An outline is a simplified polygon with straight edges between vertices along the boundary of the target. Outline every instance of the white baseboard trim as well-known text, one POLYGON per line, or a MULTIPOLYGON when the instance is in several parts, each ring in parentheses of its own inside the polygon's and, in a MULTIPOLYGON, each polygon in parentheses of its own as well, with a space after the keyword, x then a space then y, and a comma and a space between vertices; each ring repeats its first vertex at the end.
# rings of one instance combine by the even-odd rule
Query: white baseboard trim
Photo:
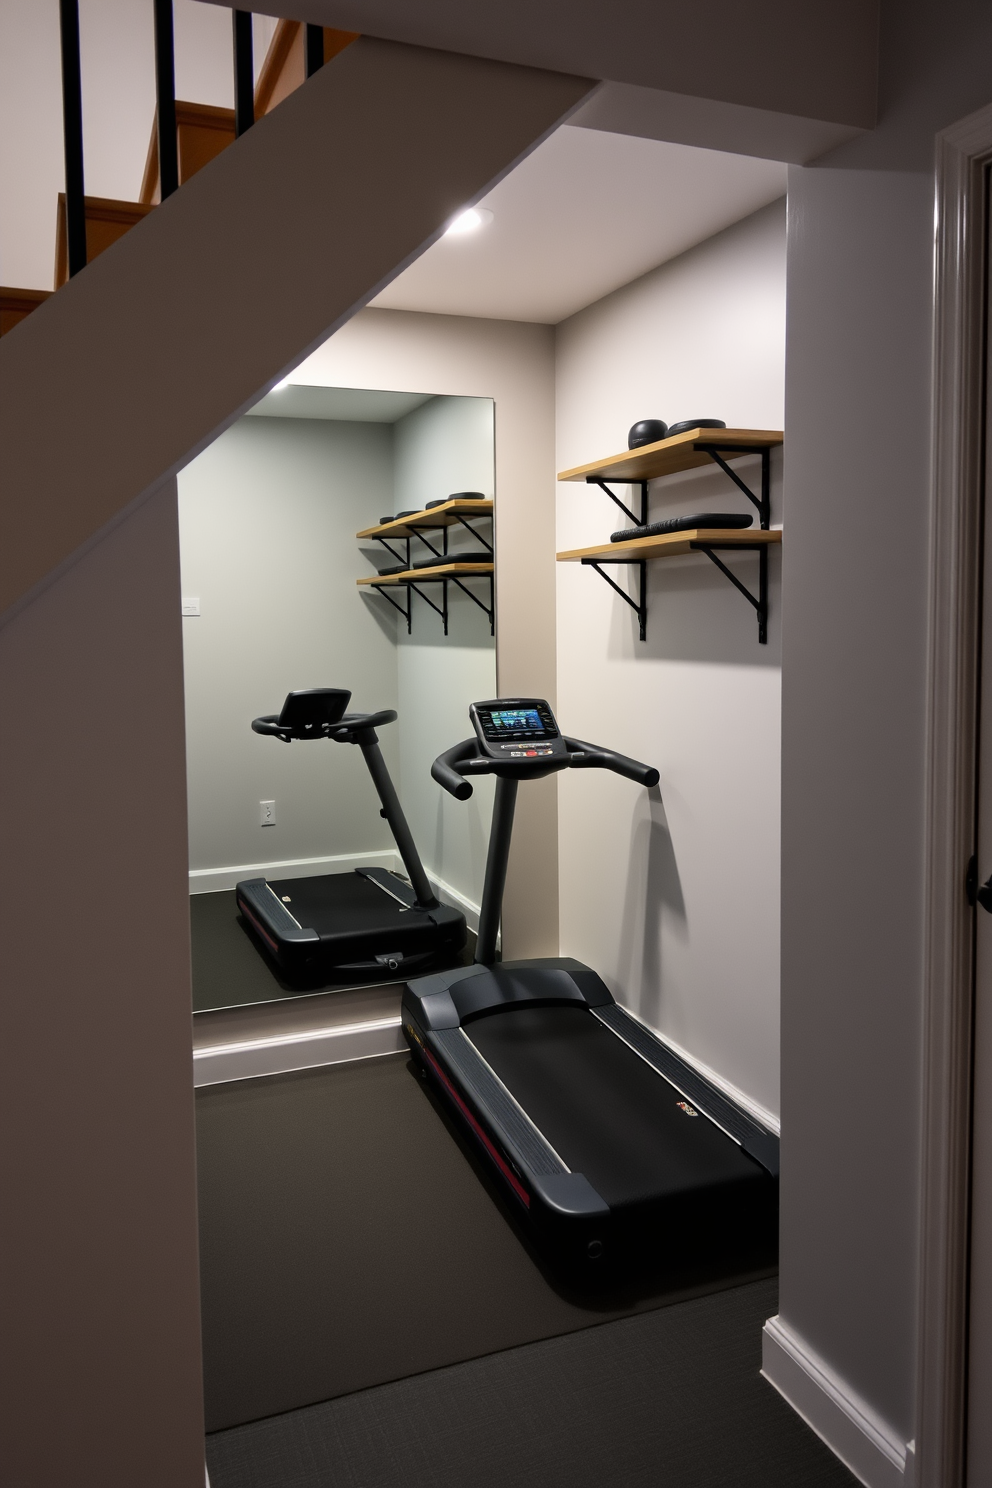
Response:
POLYGON ((377 852, 345 854, 321 857, 271 861, 232 866, 189 870, 190 894, 232 890, 241 879, 263 877, 271 878, 304 877, 337 872, 348 872, 360 867, 379 867, 394 870, 402 866, 396 850, 385 849, 377 852))
POLYGON ((321 1028, 266 1038, 194 1049, 194 1087, 199 1087, 398 1053, 407 1050, 401 1031, 400 1016, 342 1026, 321 1028))
POLYGON ((443 903, 460 910, 464 913, 468 927, 476 934, 478 930, 480 907, 444 881, 436 876, 428 870, 428 878, 439 900, 443 903))
POLYGON ((914 1443, 906 1444, 862 1399, 777 1316, 769 1319, 763 1329, 762 1374, 866 1488, 912 1488, 915 1462, 914 1443))

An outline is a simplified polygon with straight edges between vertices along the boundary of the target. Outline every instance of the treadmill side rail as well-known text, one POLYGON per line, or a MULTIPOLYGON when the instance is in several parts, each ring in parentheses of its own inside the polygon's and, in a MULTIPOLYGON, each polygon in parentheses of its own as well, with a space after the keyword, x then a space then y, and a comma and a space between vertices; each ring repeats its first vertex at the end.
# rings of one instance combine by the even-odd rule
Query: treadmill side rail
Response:
POLYGON ((519 1176, 533 1188, 537 1176, 569 1175, 568 1167, 521 1107, 506 1087, 459 1028, 430 1033, 423 1045, 428 1055, 438 1056, 434 1073, 446 1071, 449 1078, 454 1075, 463 1097, 467 1097, 475 1111, 483 1120, 491 1136, 498 1133, 500 1144, 511 1158, 519 1176))
POLYGON ((237 899, 242 910, 263 933, 270 930, 276 931, 280 940, 294 944, 310 944, 319 942, 319 937, 314 929, 302 926, 291 914, 264 878, 240 881, 236 886, 237 899))
POLYGON ((595 1015, 603 1025, 674 1086, 710 1120, 736 1142, 773 1177, 779 1176, 779 1140, 745 1113, 709 1081, 621 1007, 615 1006, 595 1011, 595 1015))

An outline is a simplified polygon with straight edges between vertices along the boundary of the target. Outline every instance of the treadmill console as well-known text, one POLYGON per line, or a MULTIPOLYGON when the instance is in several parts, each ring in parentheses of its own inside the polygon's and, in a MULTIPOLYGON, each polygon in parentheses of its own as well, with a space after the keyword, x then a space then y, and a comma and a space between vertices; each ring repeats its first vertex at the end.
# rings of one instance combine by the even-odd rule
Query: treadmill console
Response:
POLYGON ((508 698, 470 704, 469 714, 482 754, 494 760, 504 760, 544 762, 549 757, 560 757, 567 754, 567 748, 560 734, 549 704, 544 699, 528 698, 508 698))

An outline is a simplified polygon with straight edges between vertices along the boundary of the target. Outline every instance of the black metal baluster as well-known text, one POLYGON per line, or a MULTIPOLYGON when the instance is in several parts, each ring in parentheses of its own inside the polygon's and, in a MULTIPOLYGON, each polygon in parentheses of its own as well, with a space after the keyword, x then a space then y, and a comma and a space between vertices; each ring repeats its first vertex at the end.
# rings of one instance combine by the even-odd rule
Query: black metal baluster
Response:
POLYGON ((308 79, 314 75, 324 64, 323 27, 307 23, 305 30, 305 71, 308 79))
POLYGON ((157 135, 160 183, 160 198, 162 202, 178 188, 178 153, 175 96, 175 70, 173 13, 172 0, 154 0, 155 54, 157 109, 157 135))
POLYGON ((254 81, 252 13, 234 9, 232 13, 233 21, 235 112, 235 135, 239 137, 254 124, 254 81))
POLYGON ((84 183, 80 46, 78 0, 60 0, 60 17, 65 173, 66 219, 68 272, 70 278, 87 264, 84 183))

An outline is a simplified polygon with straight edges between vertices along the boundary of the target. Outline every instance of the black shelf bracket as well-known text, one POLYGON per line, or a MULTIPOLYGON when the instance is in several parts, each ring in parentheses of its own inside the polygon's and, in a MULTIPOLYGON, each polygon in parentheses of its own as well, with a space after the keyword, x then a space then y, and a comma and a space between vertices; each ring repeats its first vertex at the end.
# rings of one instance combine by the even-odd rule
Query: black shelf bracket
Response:
POLYGON ((382 537, 377 537, 375 540, 382 544, 388 553, 399 561, 405 563, 408 568, 410 565, 410 538, 405 539, 399 538, 394 540, 401 542, 405 542, 406 548, 405 553, 400 552, 393 548, 389 539, 382 537))
POLYGON ((647 599, 646 592, 646 560, 622 560, 582 558, 581 565, 593 568, 637 615, 639 626, 639 638, 642 642, 646 640, 647 599), (636 601, 609 576, 601 568, 601 563, 609 563, 615 566, 631 567, 639 570, 638 579, 638 597, 636 601))
POLYGON ((399 604, 388 591, 389 588, 395 588, 406 587, 401 585, 380 585, 374 584, 369 587, 388 601, 392 607, 398 611, 405 620, 408 635, 412 633, 412 609, 409 591, 407 589, 407 602, 405 607, 399 604))
MULTIPOLYGON (((495 552, 493 544, 485 538, 472 526, 470 521, 466 519, 464 515, 459 513, 454 513, 457 520, 467 531, 491 553, 495 552)), ((481 520, 492 519, 492 513, 483 513, 478 517, 473 520, 481 520)))
POLYGON ((402 581, 405 586, 419 595, 435 612, 441 616, 443 625, 443 635, 448 636, 448 591, 446 578, 432 581, 442 583, 442 603, 439 607, 429 596, 421 591, 420 584, 425 581, 420 580, 416 581, 408 579, 402 581))
POLYGON ((603 479, 591 476, 586 478, 586 483, 597 485, 625 514, 630 520, 633 525, 643 526, 647 524, 648 501, 648 480, 627 480, 617 477, 610 477, 614 484, 638 485, 640 489, 640 501, 641 515, 637 516, 607 485, 603 479))
POLYGON ((693 447, 697 451, 707 454, 754 505, 759 512, 759 525, 762 530, 768 530, 770 522, 770 458, 771 446, 736 446, 722 445, 718 447, 704 442, 696 442, 693 447), (756 496, 741 477, 730 467, 723 455, 761 454, 761 497, 756 496))
POLYGON ((373 584, 369 587, 384 597, 405 619, 408 634, 412 634, 412 603, 409 591, 415 591, 442 619, 444 635, 448 635, 449 616, 448 593, 448 584, 453 583, 475 604, 486 614, 490 624, 490 634, 495 635, 495 623, 494 576, 490 574, 468 575, 463 576, 488 579, 489 589, 489 601, 488 605, 468 588, 458 575, 442 575, 434 576, 426 573, 416 579, 404 579, 381 584, 373 584), (442 584, 442 605, 437 605, 420 587, 425 584, 442 584), (396 589, 405 589, 407 593, 407 602, 405 607, 399 604, 389 591, 396 589))
POLYGON ((494 636, 495 630, 494 575, 482 575, 477 577, 489 579, 489 602, 488 606, 476 595, 456 576, 450 576, 452 582, 471 600, 486 613, 490 624, 490 633, 494 636))
MULTIPOLYGON (((732 544, 692 541, 689 548, 705 553, 754 608, 757 615, 759 644, 767 644, 768 596, 768 544, 741 542, 732 544), (757 598, 717 555, 718 551, 756 551, 759 556, 759 590, 757 598)), ((770 531, 770 462, 772 445, 732 445, 701 440, 693 443, 692 449, 708 456, 738 488, 757 510, 760 530, 770 531), (756 494, 727 461, 744 455, 761 455, 761 480, 760 495, 756 494)), ((593 568, 638 615, 640 640, 646 639, 646 614, 647 610, 645 560, 625 559, 581 558, 582 565, 593 568), (603 563, 619 566, 637 567, 640 571, 637 602, 601 569, 603 563)), ((640 513, 639 517, 615 494, 601 477, 585 476, 586 483, 597 486, 621 509, 635 526, 648 525, 648 481, 609 477, 613 484, 640 486, 640 513)))
POLYGON ((723 545, 695 541, 690 544, 691 549, 704 552, 716 566, 740 592, 755 609, 757 616, 759 644, 767 644, 768 590, 768 545, 740 543, 723 545), (724 551, 759 551, 759 594, 756 598, 717 555, 717 549, 724 551))

